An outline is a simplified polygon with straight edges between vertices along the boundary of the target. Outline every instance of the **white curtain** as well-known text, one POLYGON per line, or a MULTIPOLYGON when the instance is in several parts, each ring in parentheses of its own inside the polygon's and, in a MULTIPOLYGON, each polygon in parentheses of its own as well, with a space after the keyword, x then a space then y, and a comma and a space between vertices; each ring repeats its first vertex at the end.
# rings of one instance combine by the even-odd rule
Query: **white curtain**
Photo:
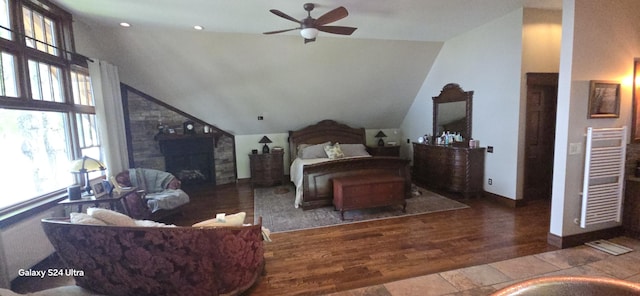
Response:
POLYGON ((129 163, 127 147, 125 126, 119 76, 117 67, 106 62, 95 59, 89 62, 89 73, 91 78, 95 102, 97 121, 100 132, 100 139, 104 149, 105 163, 107 170, 107 176, 112 176, 124 170, 129 168, 129 163))

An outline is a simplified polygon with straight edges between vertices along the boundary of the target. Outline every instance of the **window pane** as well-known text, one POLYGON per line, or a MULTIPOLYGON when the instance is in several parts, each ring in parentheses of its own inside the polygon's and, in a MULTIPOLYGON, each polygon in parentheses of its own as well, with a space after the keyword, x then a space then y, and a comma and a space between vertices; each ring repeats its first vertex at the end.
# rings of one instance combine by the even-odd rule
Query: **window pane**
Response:
MULTIPOLYGON (((77 121, 79 138, 80 142, 79 145, 81 149, 100 146, 97 129, 97 123, 95 114, 76 114, 77 121)), ((99 157, 95 159, 100 159, 99 157)))
POLYGON ((71 71, 72 86, 74 99, 74 103, 83 105, 94 106, 94 101, 92 93, 91 82, 90 77, 83 73, 76 71, 71 71))
POLYGON ((15 60, 15 56, 2 51, 0 61, 0 75, 2 76, 0 80, 0 95, 11 97, 18 97, 17 83, 16 78, 15 60))
POLYGON ((57 55, 57 42, 55 34, 55 29, 56 23, 51 19, 43 15, 24 6, 23 7, 23 17, 25 29, 25 41, 28 46, 53 55, 57 55))
POLYGON ((9 11, 10 11, 9 6, 9 1, 7 0, 0 0, 0 25, 4 28, 0 28, 0 38, 9 39, 7 40, 12 40, 12 35, 10 31, 6 29, 5 28, 12 29, 11 28, 10 16, 9 11))
POLYGON ((70 156, 68 143, 70 143, 66 117, 65 113, 54 112, 0 109, 0 138, 4 144, 0 146, 0 161, 4 169, 0 170, 0 178, 4 184, 12 184, 3 188, 3 193, 0 197, 0 209, 12 205, 17 204, 38 196, 64 188, 74 183, 74 177, 69 171, 70 156))
POLYGON ((56 102, 65 102, 62 89, 62 73, 60 68, 41 62, 37 62, 29 59, 29 72, 32 94, 32 98, 35 100, 40 100, 56 102))

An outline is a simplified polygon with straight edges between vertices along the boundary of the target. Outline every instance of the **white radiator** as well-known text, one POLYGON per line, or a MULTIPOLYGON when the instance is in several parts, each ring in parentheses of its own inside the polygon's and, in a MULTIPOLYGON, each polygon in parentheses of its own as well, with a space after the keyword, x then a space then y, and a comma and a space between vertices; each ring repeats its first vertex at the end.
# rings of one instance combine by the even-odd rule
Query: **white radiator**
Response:
POLYGON ((40 262, 55 251, 45 234, 41 225, 41 219, 55 216, 57 207, 53 208, 34 215, 22 221, 16 223, 5 228, 0 229, 0 258, 2 262, 0 270, 0 287, 6 288, 10 288, 10 281, 16 278, 20 269, 27 269, 40 262))
POLYGON ((626 126, 619 128, 604 128, 598 129, 588 128, 586 141, 584 175, 580 227, 585 228, 589 225, 610 222, 621 222, 623 191, 627 135, 626 126))

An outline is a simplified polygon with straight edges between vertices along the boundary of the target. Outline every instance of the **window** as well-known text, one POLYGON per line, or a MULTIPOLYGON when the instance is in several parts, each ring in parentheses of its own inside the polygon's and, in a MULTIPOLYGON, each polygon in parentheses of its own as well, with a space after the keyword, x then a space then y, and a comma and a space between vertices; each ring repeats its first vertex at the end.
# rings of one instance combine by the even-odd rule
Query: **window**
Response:
POLYGON ((67 186, 73 183, 73 176, 68 172, 70 149, 69 150, 70 136, 68 132, 67 115, 62 112, 36 111, 0 109, 0 140, 4 143, 0 147, 0 162, 3 168, 0 172, 0 178, 4 184, 12 184, 3 188, 3 193, 0 199, 0 208, 28 201, 36 196, 40 196, 67 186))
POLYGON ((0 197, 0 213, 60 194, 70 185, 84 181, 69 171, 69 162, 84 155, 103 160, 90 77, 86 68, 86 61, 78 62, 72 44, 71 15, 48 1, 34 0, 0 0, 0 142, 0 161, 3 165, 0 175, 3 184, 9 184, 0 197), (18 12, 17 19, 11 19, 16 15, 10 12, 18 12))

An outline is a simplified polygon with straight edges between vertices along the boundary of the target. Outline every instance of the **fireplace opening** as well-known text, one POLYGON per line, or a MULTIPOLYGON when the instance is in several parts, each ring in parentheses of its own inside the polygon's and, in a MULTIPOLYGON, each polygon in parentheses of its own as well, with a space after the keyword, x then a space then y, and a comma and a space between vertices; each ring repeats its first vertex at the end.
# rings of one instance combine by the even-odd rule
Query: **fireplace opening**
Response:
POLYGON ((158 139, 159 141, 160 149, 165 159, 166 170, 181 180, 184 184, 215 183, 215 171, 214 152, 213 137, 210 135, 164 135, 158 139))

